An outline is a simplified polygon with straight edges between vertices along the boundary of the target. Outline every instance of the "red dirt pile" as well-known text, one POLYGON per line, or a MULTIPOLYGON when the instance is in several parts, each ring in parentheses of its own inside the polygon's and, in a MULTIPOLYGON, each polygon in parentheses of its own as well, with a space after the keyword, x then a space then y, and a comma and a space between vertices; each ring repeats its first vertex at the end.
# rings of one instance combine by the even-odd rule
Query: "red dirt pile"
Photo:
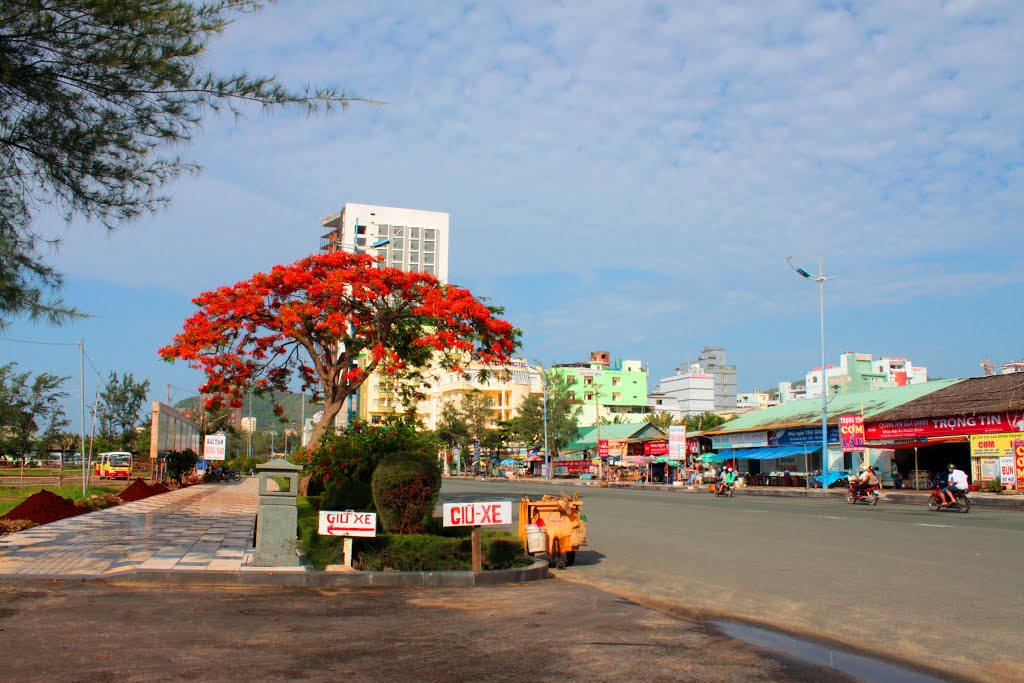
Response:
POLYGON ((153 491, 154 494, 165 493, 169 492, 171 489, 159 482, 154 482, 156 483, 149 484, 149 488, 153 491))
POLYGON ((141 478, 137 478, 132 484, 118 494, 118 497, 125 502, 132 502, 146 498, 161 492, 155 490, 141 478))
POLYGON ((87 511, 79 507, 70 499, 64 498, 44 489, 27 498, 2 518, 11 520, 22 519, 30 520, 39 524, 44 524, 81 514, 87 511))

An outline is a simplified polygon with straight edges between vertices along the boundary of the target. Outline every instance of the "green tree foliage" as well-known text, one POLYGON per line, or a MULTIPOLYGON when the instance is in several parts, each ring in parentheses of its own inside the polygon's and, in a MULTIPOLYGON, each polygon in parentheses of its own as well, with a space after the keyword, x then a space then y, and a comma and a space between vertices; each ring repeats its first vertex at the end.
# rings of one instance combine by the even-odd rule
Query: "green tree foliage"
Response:
MULTIPOLYGON (((561 448, 578 437, 578 422, 582 407, 571 395, 572 379, 562 374, 548 372, 546 376, 547 386, 547 413, 548 443, 552 454, 558 454, 561 448)), ((536 394, 531 394, 525 398, 512 422, 512 429, 524 443, 532 447, 544 447, 544 405, 543 396, 536 394)))
POLYGON ((176 481, 180 484, 183 478, 195 468, 200 459, 199 455, 189 448, 183 451, 172 451, 167 454, 166 459, 166 468, 168 476, 176 481))
POLYGON ((687 429, 687 433, 711 429, 725 423, 726 419, 712 412, 707 412, 697 415, 688 415, 685 419, 685 424, 687 429))
POLYGON ((155 211, 169 202, 161 188, 185 172, 198 172, 198 168, 173 152, 189 142, 208 111, 226 109, 239 116, 244 105, 254 103, 266 108, 294 105, 313 111, 347 107, 355 99, 331 87, 291 91, 271 77, 240 73, 221 75, 208 71, 204 63, 210 43, 240 15, 259 10, 265 3, 258 0, 3 0, 0 21, 0 326, 19 314, 60 323, 79 313, 58 298, 63 277, 43 260, 42 248, 57 242, 32 229, 33 214, 42 207, 55 206, 67 220, 76 216, 111 227, 155 211))
POLYGON ((61 431, 69 425, 62 403, 68 395, 60 389, 67 378, 41 372, 33 378, 31 372, 17 372, 15 363, 0 366, 0 441, 3 453, 17 456, 28 455, 32 450, 34 436, 40 449, 44 450, 57 440, 61 431))
POLYGON ((292 460, 303 467, 304 474, 312 475, 313 479, 328 484, 339 481, 359 481, 369 484, 375 470, 383 457, 391 453, 413 451, 435 458, 438 451, 438 443, 433 433, 417 429, 415 423, 409 417, 377 425, 355 422, 345 429, 336 433, 331 431, 326 432, 317 447, 294 453, 292 460))
POLYGON ((396 452, 384 456, 373 473, 371 485, 374 503, 384 530, 388 533, 407 534, 421 533, 428 525, 441 488, 441 474, 435 457, 418 452, 396 452))
POLYGON ((669 426, 676 424, 671 413, 665 412, 653 412, 645 415, 645 421, 650 424, 664 431, 667 431, 669 426))
POLYGON ((365 511, 375 511, 371 487, 363 481, 344 480, 332 482, 326 489, 321 498, 320 505, 320 510, 342 511, 346 510, 365 511))
POLYGON ((120 450, 129 451, 133 450, 136 434, 135 428, 142 422, 142 406, 146 401, 150 386, 149 379, 140 383, 136 381, 132 373, 126 373, 119 379, 116 372, 111 372, 103 390, 99 395, 99 403, 97 407, 97 416, 100 426, 100 433, 103 437, 116 441, 120 450))

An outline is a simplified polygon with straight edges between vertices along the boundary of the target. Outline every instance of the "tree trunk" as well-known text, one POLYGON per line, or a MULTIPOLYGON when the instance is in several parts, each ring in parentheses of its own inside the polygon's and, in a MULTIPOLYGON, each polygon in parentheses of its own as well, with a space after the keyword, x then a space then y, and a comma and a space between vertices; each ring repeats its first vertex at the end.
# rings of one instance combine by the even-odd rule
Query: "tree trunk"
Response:
POLYGON ((335 419, 344 405, 344 400, 330 403, 325 403, 323 416, 319 423, 312 430, 307 447, 314 448, 318 445, 321 438, 328 429, 333 427, 335 419))

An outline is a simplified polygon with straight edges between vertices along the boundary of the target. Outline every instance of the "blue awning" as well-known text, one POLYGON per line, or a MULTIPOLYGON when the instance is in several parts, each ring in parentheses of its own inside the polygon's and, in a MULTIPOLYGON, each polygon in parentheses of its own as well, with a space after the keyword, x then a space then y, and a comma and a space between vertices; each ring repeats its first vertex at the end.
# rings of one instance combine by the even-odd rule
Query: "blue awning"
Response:
POLYGON ((718 454, 709 456, 705 459, 712 461, 723 461, 733 459, 764 460, 817 453, 821 451, 821 446, 784 446, 778 447, 731 449, 723 449, 718 454))

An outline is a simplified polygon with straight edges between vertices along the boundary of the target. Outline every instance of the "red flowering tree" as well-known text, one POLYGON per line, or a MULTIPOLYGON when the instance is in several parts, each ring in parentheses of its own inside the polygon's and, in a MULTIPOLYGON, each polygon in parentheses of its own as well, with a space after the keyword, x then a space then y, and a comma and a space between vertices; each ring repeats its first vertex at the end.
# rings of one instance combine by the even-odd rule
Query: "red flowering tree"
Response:
POLYGON ((323 417, 311 433, 314 444, 332 423, 347 399, 374 371, 405 380, 413 379, 433 359, 447 369, 460 371, 469 359, 489 364, 506 364, 518 343, 519 331, 500 317, 502 310, 479 301, 468 289, 440 283, 434 276, 381 267, 379 258, 346 252, 309 256, 290 265, 280 265, 240 283, 201 294, 192 301, 200 309, 185 321, 183 331, 158 353, 167 361, 180 359, 205 372, 208 381, 199 389, 207 396, 206 407, 241 406, 244 393, 250 389, 263 396, 286 391, 297 378, 304 389, 324 398, 323 417))

